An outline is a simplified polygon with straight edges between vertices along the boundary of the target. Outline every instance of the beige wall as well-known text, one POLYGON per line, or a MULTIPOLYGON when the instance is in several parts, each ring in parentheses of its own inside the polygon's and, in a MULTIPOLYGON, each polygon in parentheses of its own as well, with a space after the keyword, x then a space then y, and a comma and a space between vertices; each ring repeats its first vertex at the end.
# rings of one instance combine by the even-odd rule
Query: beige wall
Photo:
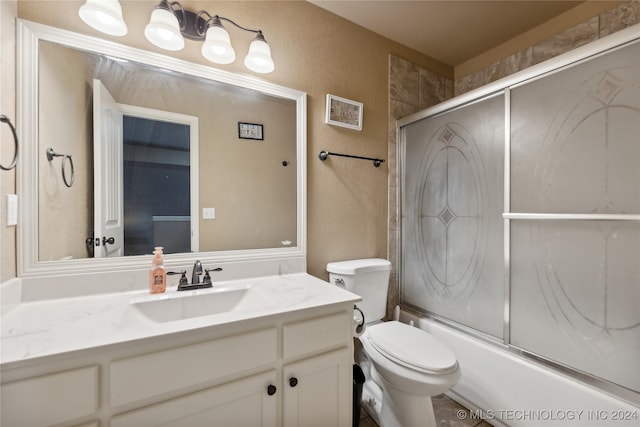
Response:
MULTIPOLYGON (((16 125, 15 100, 15 18, 17 14, 17 1, 0 1, 0 113, 9 117, 14 125, 16 125)), ((15 169, 10 172, 0 170, 0 219, 0 276, 0 283, 16 276, 16 226, 6 227, 6 194, 15 194, 15 169)), ((14 154, 13 145, 13 136, 9 127, 3 123, 0 127, 0 161, 4 166, 8 166, 14 154)))

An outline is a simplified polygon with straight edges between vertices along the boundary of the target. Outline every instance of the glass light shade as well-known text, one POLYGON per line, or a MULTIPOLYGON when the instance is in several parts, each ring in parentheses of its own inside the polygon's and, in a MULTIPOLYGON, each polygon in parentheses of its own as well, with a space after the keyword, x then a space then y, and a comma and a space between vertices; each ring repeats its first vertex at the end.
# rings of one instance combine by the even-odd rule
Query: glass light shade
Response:
POLYGON ((229 64, 235 61, 236 56, 233 48, 230 43, 230 37, 227 31, 222 26, 212 25, 206 30, 206 37, 201 50, 203 56, 210 61, 219 64, 229 64))
POLYGON ((274 63, 271 57, 271 53, 269 45, 263 39, 261 40, 258 35, 252 42, 244 62, 246 67, 255 72, 260 73, 271 73, 274 69, 274 63))
POLYGON ((180 31, 180 25, 174 13, 166 9, 161 8, 157 8, 153 10, 149 23, 146 26, 144 32, 145 36, 152 44, 165 50, 176 51, 183 49, 185 44, 184 39, 180 31))
POLYGON ((123 36, 127 34, 127 27, 122 15, 122 10, 118 0, 87 0, 80 8, 78 12, 81 19, 88 25, 97 30, 110 35, 117 36, 123 36))

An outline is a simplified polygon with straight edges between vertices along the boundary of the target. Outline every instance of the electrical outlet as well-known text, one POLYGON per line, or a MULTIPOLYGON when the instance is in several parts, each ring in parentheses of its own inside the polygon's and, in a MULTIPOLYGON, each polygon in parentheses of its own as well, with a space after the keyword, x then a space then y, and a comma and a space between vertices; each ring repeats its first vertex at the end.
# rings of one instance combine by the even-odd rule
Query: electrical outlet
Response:
POLYGON ((203 208, 203 219, 215 219, 215 208, 203 208))

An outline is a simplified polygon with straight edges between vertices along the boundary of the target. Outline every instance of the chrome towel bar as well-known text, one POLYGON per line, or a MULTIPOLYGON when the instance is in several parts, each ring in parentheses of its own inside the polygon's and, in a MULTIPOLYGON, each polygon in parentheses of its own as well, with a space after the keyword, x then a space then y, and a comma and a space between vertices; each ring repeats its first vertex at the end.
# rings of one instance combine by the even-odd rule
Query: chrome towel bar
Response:
POLYGON ((318 155, 319 159, 323 161, 327 159, 329 155, 334 156, 351 158, 367 160, 373 161, 374 167, 379 167, 385 160, 381 159, 366 157, 353 155, 336 153, 332 152, 328 152, 323 150, 318 155))

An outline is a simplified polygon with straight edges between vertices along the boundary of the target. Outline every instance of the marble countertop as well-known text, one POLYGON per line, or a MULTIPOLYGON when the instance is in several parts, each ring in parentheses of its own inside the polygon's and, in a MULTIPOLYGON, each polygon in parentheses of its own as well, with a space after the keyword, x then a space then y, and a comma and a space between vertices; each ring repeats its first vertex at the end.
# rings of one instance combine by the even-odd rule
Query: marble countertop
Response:
POLYGON ((119 343, 267 316, 276 315, 328 305, 359 301, 360 297, 305 273, 218 282, 214 283, 215 288, 178 292, 174 286, 162 294, 151 295, 146 291, 137 291, 24 302, 4 314, 1 320, 0 363, 5 364, 119 343), (235 308, 221 313, 163 322, 156 322, 143 315, 135 306, 137 302, 192 297, 245 287, 249 290, 235 308))

